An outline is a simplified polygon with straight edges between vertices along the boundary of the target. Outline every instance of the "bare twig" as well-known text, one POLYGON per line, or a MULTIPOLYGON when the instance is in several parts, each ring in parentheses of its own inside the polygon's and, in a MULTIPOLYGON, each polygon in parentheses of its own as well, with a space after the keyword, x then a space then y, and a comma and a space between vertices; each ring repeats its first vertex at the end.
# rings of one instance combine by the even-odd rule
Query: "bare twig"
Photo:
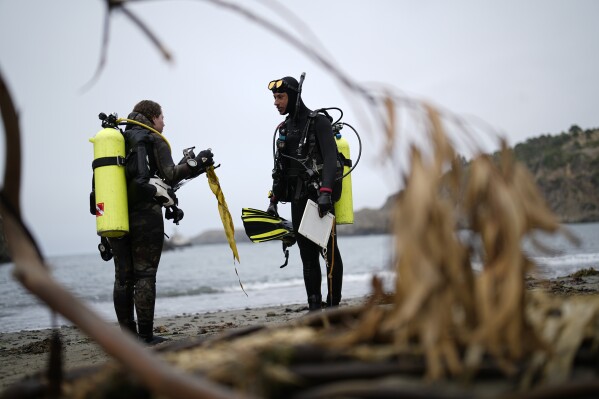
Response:
POLYGON ((100 54, 100 58, 95 72, 91 79, 81 88, 81 92, 85 92, 92 87, 99 77, 105 65, 107 57, 107 51, 109 39, 110 14, 114 6, 112 5, 110 0, 107 0, 108 7, 106 13, 104 17, 104 26, 102 40, 102 44, 100 54))
POLYGON ((86 83, 81 90, 83 93, 93 86, 99 77, 106 63, 109 40, 110 20, 111 12, 116 9, 121 9, 126 17, 127 17, 142 30, 163 56, 166 61, 172 61, 172 56, 170 52, 150 29, 135 15, 124 6, 127 0, 106 0, 107 4, 107 9, 104 20, 104 24, 102 45, 99 63, 94 74, 88 83, 86 83))
POLYGON ((169 50, 162 43, 154 33, 134 14, 122 5, 121 9, 125 15, 131 19, 131 21, 141 29, 155 46, 167 62, 171 62, 173 58, 169 50))

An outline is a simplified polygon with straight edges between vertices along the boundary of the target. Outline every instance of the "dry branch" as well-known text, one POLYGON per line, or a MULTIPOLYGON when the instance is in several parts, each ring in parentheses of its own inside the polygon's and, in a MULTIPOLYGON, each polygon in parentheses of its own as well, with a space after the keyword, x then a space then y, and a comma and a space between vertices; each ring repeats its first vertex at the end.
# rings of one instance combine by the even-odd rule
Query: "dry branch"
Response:
MULTIPOLYGON (((373 300, 362 308, 312 315, 285 327, 232 336, 230 340, 212 340, 165 356, 176 368, 159 361, 130 337, 107 325, 52 280, 34 243, 19 217, 19 137, 17 116, 6 89, 1 93, 0 104, 7 129, 7 175, 0 208, 7 228, 9 244, 21 283, 93 338, 156 393, 174 397, 237 397, 225 385, 258 396, 278 395, 277 389, 310 388, 311 379, 329 373, 328 385, 297 393, 297 397, 321 397, 361 392, 363 396, 382 394, 422 394, 447 398, 438 391, 420 387, 415 391, 365 383, 349 391, 347 385, 335 381, 382 374, 382 370, 401 369, 406 359, 418 359, 427 378, 435 381, 456 376, 468 379, 487 369, 509 377, 520 376, 529 384, 550 379, 567 381, 581 343, 591 338, 598 342, 599 300, 589 300, 581 304, 565 301, 555 304, 543 296, 528 295, 523 279, 534 265, 521 250, 521 241, 535 230, 559 232, 559 225, 545 204, 529 174, 504 144, 499 160, 477 153, 466 169, 456 160, 456 150, 445 125, 448 120, 460 126, 461 120, 429 104, 422 104, 392 92, 376 93, 368 90, 338 69, 334 63, 285 30, 240 5, 221 0, 203 0, 243 15, 292 45, 324 67, 348 89, 364 99, 378 117, 388 146, 393 147, 399 135, 396 109, 407 106, 419 112, 430 147, 430 154, 415 146, 410 147, 410 167, 405 176, 405 187, 394 205, 395 265, 397 280, 391 303, 382 306, 377 303, 384 295, 378 281, 373 282, 373 300), (482 244, 480 250, 458 236, 461 219, 482 244), (484 264, 481 273, 474 274, 470 257, 475 252, 484 264), (332 359, 343 364, 320 364, 332 359)), ((109 7, 121 7, 128 1, 108 1, 109 7)), ((587 384, 583 388, 597 393, 597 385, 587 384)), ((115 373, 107 373, 95 382, 115 377, 115 373)), ((157 44, 150 30, 141 28, 157 44)), ((469 130, 464 124, 462 131, 466 136, 469 130)), ((404 177, 400 167, 397 174, 404 177)))

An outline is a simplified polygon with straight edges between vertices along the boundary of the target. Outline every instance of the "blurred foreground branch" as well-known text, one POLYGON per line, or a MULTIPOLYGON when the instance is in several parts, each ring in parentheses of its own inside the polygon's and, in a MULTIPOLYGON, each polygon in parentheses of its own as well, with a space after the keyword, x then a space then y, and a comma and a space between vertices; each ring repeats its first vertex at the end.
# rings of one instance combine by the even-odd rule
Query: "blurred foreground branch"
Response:
MULTIPOLYGON (((365 100, 380 123, 388 144, 392 149, 399 136, 398 109, 406 105, 417 111, 428 143, 428 153, 414 145, 410 147, 409 171, 396 170, 406 186, 395 202, 393 214, 396 284, 389 306, 381 307, 377 301, 384 296, 380 283, 373 281, 373 300, 350 318, 339 317, 339 327, 330 322, 334 312, 313 316, 323 323, 315 329, 310 325, 298 325, 249 337, 247 341, 205 345, 169 359, 183 370, 204 375, 191 377, 190 373, 179 373, 153 356, 131 337, 108 325, 53 280, 46 269, 42 257, 21 220, 19 206, 20 172, 19 132, 15 109, 4 85, 0 99, 7 137, 7 168, 0 210, 5 219, 10 248, 16 267, 16 276, 24 286, 84 331, 156 393, 171 397, 236 397, 233 391, 208 380, 263 394, 283 384, 302 386, 302 381, 318 383, 326 369, 316 367, 330 357, 341 361, 386 361, 393 367, 401 359, 418 357, 429 380, 458 376, 467 379, 483 368, 491 358, 504 376, 521 376, 524 383, 567 380, 577 351, 590 334, 597 346, 598 301, 588 301, 584 306, 567 303, 555 305, 546 297, 528 294, 524 283, 525 275, 535 266, 521 249, 522 238, 536 230, 556 233, 560 228, 558 221, 546 206, 531 177, 505 145, 498 160, 478 153, 467 169, 457 161, 456 149, 448 134, 446 122, 461 124, 460 118, 391 91, 378 93, 367 89, 342 72, 329 60, 294 36, 241 5, 222 0, 203 0, 243 15, 299 49, 322 66, 347 88, 365 100), (307 368, 288 368, 292 353, 299 357, 313 355, 316 360, 307 368), (463 220, 481 245, 458 236, 459 220, 463 220), (482 272, 475 274, 471 261, 474 253, 482 260, 482 272), (264 384, 258 389, 249 386, 249 381, 259 381, 264 384), (313 352, 305 351, 309 343, 313 352)), ((368 367, 346 367, 345 379, 358 369, 366 374, 368 367)), ((108 1, 109 10, 122 7, 128 1, 108 1)), ((325 390, 306 397, 326 396, 325 390)), ((469 130, 463 125, 460 133, 467 135, 469 130)), ((141 28, 157 44, 149 30, 141 28)), ((139 27, 140 21, 126 13, 139 27)), ((390 150, 383 154, 390 158, 394 152, 390 150)), ((476 140, 470 136, 469 141, 476 146, 476 140)))

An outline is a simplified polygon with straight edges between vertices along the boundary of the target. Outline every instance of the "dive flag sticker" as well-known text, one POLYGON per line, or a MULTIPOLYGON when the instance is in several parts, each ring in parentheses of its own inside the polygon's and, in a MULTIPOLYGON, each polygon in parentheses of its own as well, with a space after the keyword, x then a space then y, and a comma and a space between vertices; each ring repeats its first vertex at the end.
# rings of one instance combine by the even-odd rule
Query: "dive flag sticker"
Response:
POLYGON ((104 203, 97 203, 96 206, 96 217, 101 216, 103 216, 104 212, 104 203))

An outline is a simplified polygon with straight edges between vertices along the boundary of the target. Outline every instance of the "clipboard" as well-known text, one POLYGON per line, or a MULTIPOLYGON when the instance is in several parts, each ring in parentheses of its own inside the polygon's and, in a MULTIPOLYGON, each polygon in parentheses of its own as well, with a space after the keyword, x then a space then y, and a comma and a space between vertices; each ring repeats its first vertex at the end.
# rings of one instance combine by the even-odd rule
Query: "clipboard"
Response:
POLYGON ((305 208, 299 228, 297 233, 301 234, 321 247, 326 248, 332 229, 335 218, 333 214, 329 213, 322 218, 320 218, 317 204, 313 201, 309 199, 305 208))

